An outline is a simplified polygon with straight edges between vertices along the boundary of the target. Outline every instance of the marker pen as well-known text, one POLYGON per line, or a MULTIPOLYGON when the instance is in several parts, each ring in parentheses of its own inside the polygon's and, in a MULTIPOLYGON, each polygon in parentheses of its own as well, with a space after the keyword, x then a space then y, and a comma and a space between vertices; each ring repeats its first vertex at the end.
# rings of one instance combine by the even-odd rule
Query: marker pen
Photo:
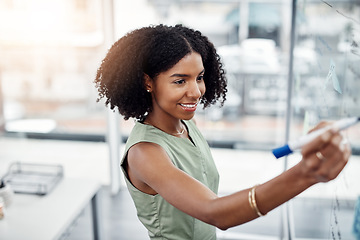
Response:
POLYGON ((354 125, 360 121, 360 117, 351 117, 353 118, 348 118, 342 119, 333 123, 333 124, 324 128, 319 129, 312 132, 299 138, 299 139, 293 141, 289 141, 288 143, 281 147, 273 149, 272 152, 276 158, 279 158, 287 155, 292 153, 294 150, 302 148, 302 147, 316 138, 328 130, 333 127, 340 129, 338 130, 343 130, 353 125, 354 125))

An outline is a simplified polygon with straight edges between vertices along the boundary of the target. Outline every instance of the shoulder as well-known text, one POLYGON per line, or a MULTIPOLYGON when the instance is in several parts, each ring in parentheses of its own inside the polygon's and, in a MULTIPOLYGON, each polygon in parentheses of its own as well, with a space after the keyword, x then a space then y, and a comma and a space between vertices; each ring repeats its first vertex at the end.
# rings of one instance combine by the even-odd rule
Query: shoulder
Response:
POLYGON ((128 158, 141 159, 150 159, 154 157, 162 154, 166 152, 165 151, 159 144, 151 142, 139 142, 135 144, 131 146, 131 147, 128 151, 128 158))
POLYGON ((129 150, 127 154, 127 160, 123 166, 127 177, 134 187, 143 192, 147 194, 155 195, 157 193, 151 186, 152 181, 154 181, 154 173, 158 171, 163 168, 165 162, 165 167, 168 161, 161 147, 156 144, 147 142, 141 142, 132 146, 129 150))
POLYGON ((135 125, 132 130, 127 140, 125 150, 124 157, 128 156, 129 157, 134 156, 139 157, 150 158, 153 154, 158 153, 166 152, 166 137, 157 129, 152 126, 146 125, 139 122, 135 122, 135 125))
POLYGON ((147 125, 139 122, 135 122, 135 125, 132 130, 127 140, 126 145, 126 150, 127 150, 134 145, 140 142, 144 142, 155 143, 162 146, 166 140, 166 136, 163 134, 157 129, 152 126, 147 125))

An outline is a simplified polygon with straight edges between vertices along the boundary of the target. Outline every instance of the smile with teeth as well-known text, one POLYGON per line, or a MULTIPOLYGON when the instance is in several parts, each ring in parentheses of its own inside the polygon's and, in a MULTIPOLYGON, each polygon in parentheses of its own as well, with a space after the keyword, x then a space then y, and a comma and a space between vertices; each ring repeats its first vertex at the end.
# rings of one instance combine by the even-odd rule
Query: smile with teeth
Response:
POLYGON ((182 106, 188 108, 192 108, 196 107, 198 103, 193 103, 195 104, 179 104, 182 106))
POLYGON ((184 110, 189 111, 195 111, 198 104, 199 103, 187 104, 180 104, 182 103, 179 104, 184 110))

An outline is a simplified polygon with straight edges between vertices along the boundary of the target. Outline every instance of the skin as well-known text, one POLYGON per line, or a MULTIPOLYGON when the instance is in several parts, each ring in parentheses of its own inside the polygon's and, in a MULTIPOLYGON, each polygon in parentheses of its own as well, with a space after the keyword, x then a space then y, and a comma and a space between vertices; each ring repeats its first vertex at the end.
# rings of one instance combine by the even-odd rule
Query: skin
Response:
MULTIPOLYGON (((202 62, 201 54, 193 53, 187 55, 182 59, 175 66, 169 70, 161 73, 154 80, 146 76, 145 82, 146 88, 152 93, 152 101, 153 111, 146 117, 146 122, 155 126, 168 133, 173 133, 180 132, 184 127, 180 120, 190 120, 195 116, 196 105, 205 92, 206 89, 203 77, 205 71, 202 62), (183 105, 194 105, 195 107, 188 108, 183 105)), ((187 137, 186 134, 180 137, 187 137)))
MULTIPOLYGON (((168 202, 182 211, 192 216, 217 227, 223 230, 252 220, 258 217, 248 203, 248 193, 250 189, 245 189, 227 196, 219 197, 204 185, 174 166, 165 151, 158 145, 151 143, 138 143, 129 150, 127 170, 131 183, 141 191, 152 195, 159 194, 168 202), (156 172, 162 174, 152 174, 156 172)), ((302 160, 292 168, 273 179, 261 185, 256 188, 256 199, 258 207, 261 213, 265 214, 275 208, 299 194, 314 184, 321 182, 327 182, 335 178, 345 166, 351 154, 350 145, 343 143, 343 138, 337 129, 332 128, 302 148, 302 160), (318 150, 326 157, 325 161, 321 160, 315 155, 318 150)), ((145 86, 151 92, 153 101, 153 110, 144 121, 170 134, 180 132, 184 127, 180 120, 191 120, 195 113, 194 108, 185 108, 180 104, 187 104, 199 102, 200 98, 206 92, 203 76, 204 69, 200 54, 192 53, 187 55, 172 68, 159 74, 156 79, 152 79, 145 75, 145 86)), ((322 122, 313 129, 322 128, 330 123, 327 122, 322 122)), ((184 134, 175 137, 190 138, 185 130, 184 134)))

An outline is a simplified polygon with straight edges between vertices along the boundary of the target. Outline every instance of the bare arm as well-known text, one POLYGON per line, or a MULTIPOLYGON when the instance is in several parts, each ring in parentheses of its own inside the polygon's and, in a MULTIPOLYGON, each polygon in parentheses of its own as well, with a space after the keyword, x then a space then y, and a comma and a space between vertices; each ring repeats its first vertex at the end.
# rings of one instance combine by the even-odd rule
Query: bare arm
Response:
MULTIPOLYGON (((128 172, 130 179, 135 186, 140 190, 150 194, 159 194, 171 204, 186 213, 205 222, 216 226, 221 229, 226 229, 252 220, 258 217, 249 204, 248 197, 249 188, 224 197, 218 197, 204 185, 174 166, 164 150, 160 146, 150 143, 139 143, 130 149, 128 157, 128 172)), ((256 188, 256 201, 260 211, 264 214, 268 212, 294 197, 311 186, 319 182, 326 182, 335 178, 345 166, 350 155, 350 148, 348 144, 341 144, 342 136, 337 132, 329 130, 306 146, 302 150, 303 159, 296 165, 287 171, 275 178, 261 185, 256 188), (318 150, 326 157, 325 161, 320 160, 315 154, 318 150)))

